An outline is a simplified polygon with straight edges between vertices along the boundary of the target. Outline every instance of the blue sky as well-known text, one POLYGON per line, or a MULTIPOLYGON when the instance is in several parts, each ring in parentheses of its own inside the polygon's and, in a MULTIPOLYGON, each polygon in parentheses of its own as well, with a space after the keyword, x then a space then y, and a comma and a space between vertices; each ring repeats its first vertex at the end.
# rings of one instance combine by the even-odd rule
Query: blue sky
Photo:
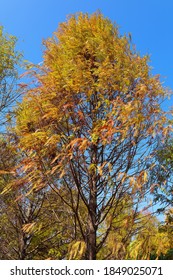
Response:
POLYGON ((142 55, 147 53, 151 55, 151 64, 153 68, 153 73, 159 73, 165 82, 165 86, 170 86, 173 90, 173 37, 172 33, 173 23, 173 1, 169 0, 141 0, 82 0, 0 0, 0 25, 3 25, 6 31, 18 37, 19 38, 18 49, 24 52, 24 58, 34 63, 39 63, 42 59, 42 40, 50 36, 57 28, 58 24, 66 19, 67 15, 81 11, 91 13, 99 9, 106 16, 119 25, 121 34, 127 33, 131 32, 133 41, 137 49, 142 55))

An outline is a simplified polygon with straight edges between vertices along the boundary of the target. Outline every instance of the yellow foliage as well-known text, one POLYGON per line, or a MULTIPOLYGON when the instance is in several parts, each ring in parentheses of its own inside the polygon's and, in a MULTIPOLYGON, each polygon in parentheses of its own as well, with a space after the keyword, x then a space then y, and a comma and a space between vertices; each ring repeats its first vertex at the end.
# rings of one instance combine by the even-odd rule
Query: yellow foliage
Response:
POLYGON ((86 249, 86 245, 84 241, 76 241, 77 242, 73 242, 71 245, 70 247, 69 245, 69 260, 74 260, 77 259, 75 260, 79 259, 78 260, 82 258, 82 257, 85 253, 86 249))

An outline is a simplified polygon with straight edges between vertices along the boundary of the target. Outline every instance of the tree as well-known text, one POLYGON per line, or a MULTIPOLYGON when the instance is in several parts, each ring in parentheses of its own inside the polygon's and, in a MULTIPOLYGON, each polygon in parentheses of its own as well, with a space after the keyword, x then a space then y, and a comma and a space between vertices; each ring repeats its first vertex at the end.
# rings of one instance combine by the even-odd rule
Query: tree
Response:
POLYGON ((68 246, 75 239, 74 235, 73 221, 75 220, 71 216, 68 210, 62 201, 53 195, 52 190, 46 189, 30 193, 30 189, 24 175, 21 171, 20 162, 23 155, 22 151, 16 150, 15 140, 5 137, 0 139, 0 190, 1 194, 0 199, 0 259, 43 259, 52 258, 61 259, 68 255, 68 246), (14 172, 16 166, 19 172, 14 172), (63 225, 62 220, 64 220, 63 225))
POLYGON ((15 50, 16 46, 17 38, 14 36, 8 35, 3 33, 3 28, 4 27, 0 26, 0 121, 1 127, 5 122, 5 117, 6 113, 10 110, 10 106, 14 105, 14 104, 19 96, 19 91, 16 86, 17 77, 18 75, 17 66, 19 63, 21 56, 21 54, 15 50))
POLYGON ((171 207, 165 214, 166 218, 165 216, 165 222, 160 226, 159 230, 167 235, 169 240, 170 246, 167 251, 166 254, 161 254, 163 255, 159 258, 161 259, 165 259, 169 260, 171 259, 172 261, 173 257, 173 244, 172 246, 173 242, 173 210, 171 207))
MULTIPOLYGON (((148 184, 152 185, 152 192, 154 197, 154 201, 158 206, 157 212, 160 213, 165 213, 167 208, 168 210, 173 204, 173 193, 172 182, 173 160, 173 150, 172 135, 172 131, 168 135, 164 142, 159 145, 157 150, 155 154, 155 163, 151 171, 150 171, 148 184)), ((172 121, 169 120, 168 122, 171 127, 172 125, 172 121)))
POLYGON ((173 259, 172 236, 172 220, 173 222, 172 215, 172 209, 169 209, 169 211, 165 212, 165 221, 161 222, 155 217, 154 217, 149 213, 145 216, 141 216, 141 228, 137 234, 133 236, 133 240, 129 244, 127 251, 127 256, 126 254, 127 259, 160 259, 158 260, 173 259))
POLYGON ((154 152, 157 146, 157 138, 166 135, 168 129, 164 125, 166 118, 159 105, 160 100, 165 97, 166 92, 159 81, 159 77, 151 75, 147 56, 141 57, 132 47, 128 37, 119 35, 117 27, 99 13, 91 15, 81 13, 77 16, 73 16, 59 26, 58 31, 44 43, 45 47, 43 67, 39 67, 34 75, 36 79, 36 86, 29 89, 17 111, 16 124, 16 132, 20 140, 19 147, 28 154, 22 164, 27 180, 33 190, 49 186, 67 206, 75 217, 75 228, 80 230, 81 240, 76 239, 77 244, 86 243, 85 259, 96 259, 100 251, 108 238, 119 210, 122 206, 126 194, 131 197, 134 219, 138 216, 140 204, 147 196, 150 190, 147 184, 147 176, 154 160, 154 152), (85 211, 85 220, 81 209, 85 211), (151 164, 147 165, 149 159, 151 164))

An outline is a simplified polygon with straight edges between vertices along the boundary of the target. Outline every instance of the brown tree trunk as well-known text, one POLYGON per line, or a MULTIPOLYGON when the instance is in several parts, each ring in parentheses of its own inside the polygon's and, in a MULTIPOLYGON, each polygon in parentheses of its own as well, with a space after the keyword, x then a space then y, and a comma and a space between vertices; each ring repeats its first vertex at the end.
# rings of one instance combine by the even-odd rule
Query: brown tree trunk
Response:
MULTIPOLYGON (((90 176, 89 185, 90 189, 88 211, 88 225, 87 248, 87 259, 90 260, 96 260, 97 250, 96 240, 97 234, 97 224, 96 226, 97 218, 97 170, 96 170, 98 162, 97 156, 98 150, 97 143, 93 143, 91 146, 91 155, 90 153, 91 159, 91 164, 93 164, 95 168, 91 171, 90 176)), ((95 91, 91 98, 91 117, 92 115, 93 129, 97 119, 97 112, 96 107, 98 102, 97 97, 97 92, 95 91)), ((96 82, 97 79, 94 75, 93 77, 96 82)))
POLYGON ((24 233, 22 233, 22 236, 20 240, 20 244, 19 259, 21 260, 25 260, 26 256, 27 241, 27 238, 26 238, 24 233))
POLYGON ((96 236, 97 232, 96 221, 96 195, 92 195, 91 193, 90 200, 90 205, 88 221, 87 244, 87 259, 90 260, 96 260, 97 249, 96 244, 96 236))

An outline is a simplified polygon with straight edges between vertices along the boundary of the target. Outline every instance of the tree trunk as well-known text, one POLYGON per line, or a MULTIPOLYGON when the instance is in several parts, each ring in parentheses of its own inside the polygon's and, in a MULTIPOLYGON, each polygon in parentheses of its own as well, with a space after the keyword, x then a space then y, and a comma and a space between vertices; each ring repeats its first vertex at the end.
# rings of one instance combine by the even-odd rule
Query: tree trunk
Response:
POLYGON ((20 245, 19 259, 21 260, 25 260, 26 256, 26 251, 27 243, 26 245, 27 240, 28 239, 26 239, 24 234, 22 234, 22 237, 20 241, 21 244, 20 245))
POLYGON ((97 232, 96 221, 96 195, 91 195, 90 200, 90 208, 88 220, 88 224, 87 241, 87 259, 90 260, 96 260, 96 255, 97 251, 96 244, 96 236, 97 232))
MULTIPOLYGON (((88 219, 87 232, 87 259, 92 260, 96 260, 97 249, 96 245, 97 227, 96 223, 97 221, 97 176, 95 168, 94 169, 90 175, 91 175, 90 186, 89 207, 88 219)), ((94 144, 92 148, 91 162, 96 165, 97 163, 97 146, 94 144)))
MULTIPOLYGON (((97 218, 97 170, 96 170, 98 162, 97 155, 98 152, 97 147, 98 149, 97 144, 99 143, 93 143, 91 146, 91 152, 90 157, 91 155, 91 161, 90 161, 94 166, 94 167, 90 173, 89 188, 90 186, 89 203, 88 229, 87 248, 87 259, 90 260, 96 260, 97 250, 96 242, 97 232, 97 224, 96 226, 97 218)), ((97 120, 97 112, 96 107, 98 102, 97 97, 97 92, 95 91, 91 98, 91 113, 93 125, 93 129, 95 125, 95 124, 97 120)), ((96 82, 97 78, 93 76, 93 77, 96 82)))

